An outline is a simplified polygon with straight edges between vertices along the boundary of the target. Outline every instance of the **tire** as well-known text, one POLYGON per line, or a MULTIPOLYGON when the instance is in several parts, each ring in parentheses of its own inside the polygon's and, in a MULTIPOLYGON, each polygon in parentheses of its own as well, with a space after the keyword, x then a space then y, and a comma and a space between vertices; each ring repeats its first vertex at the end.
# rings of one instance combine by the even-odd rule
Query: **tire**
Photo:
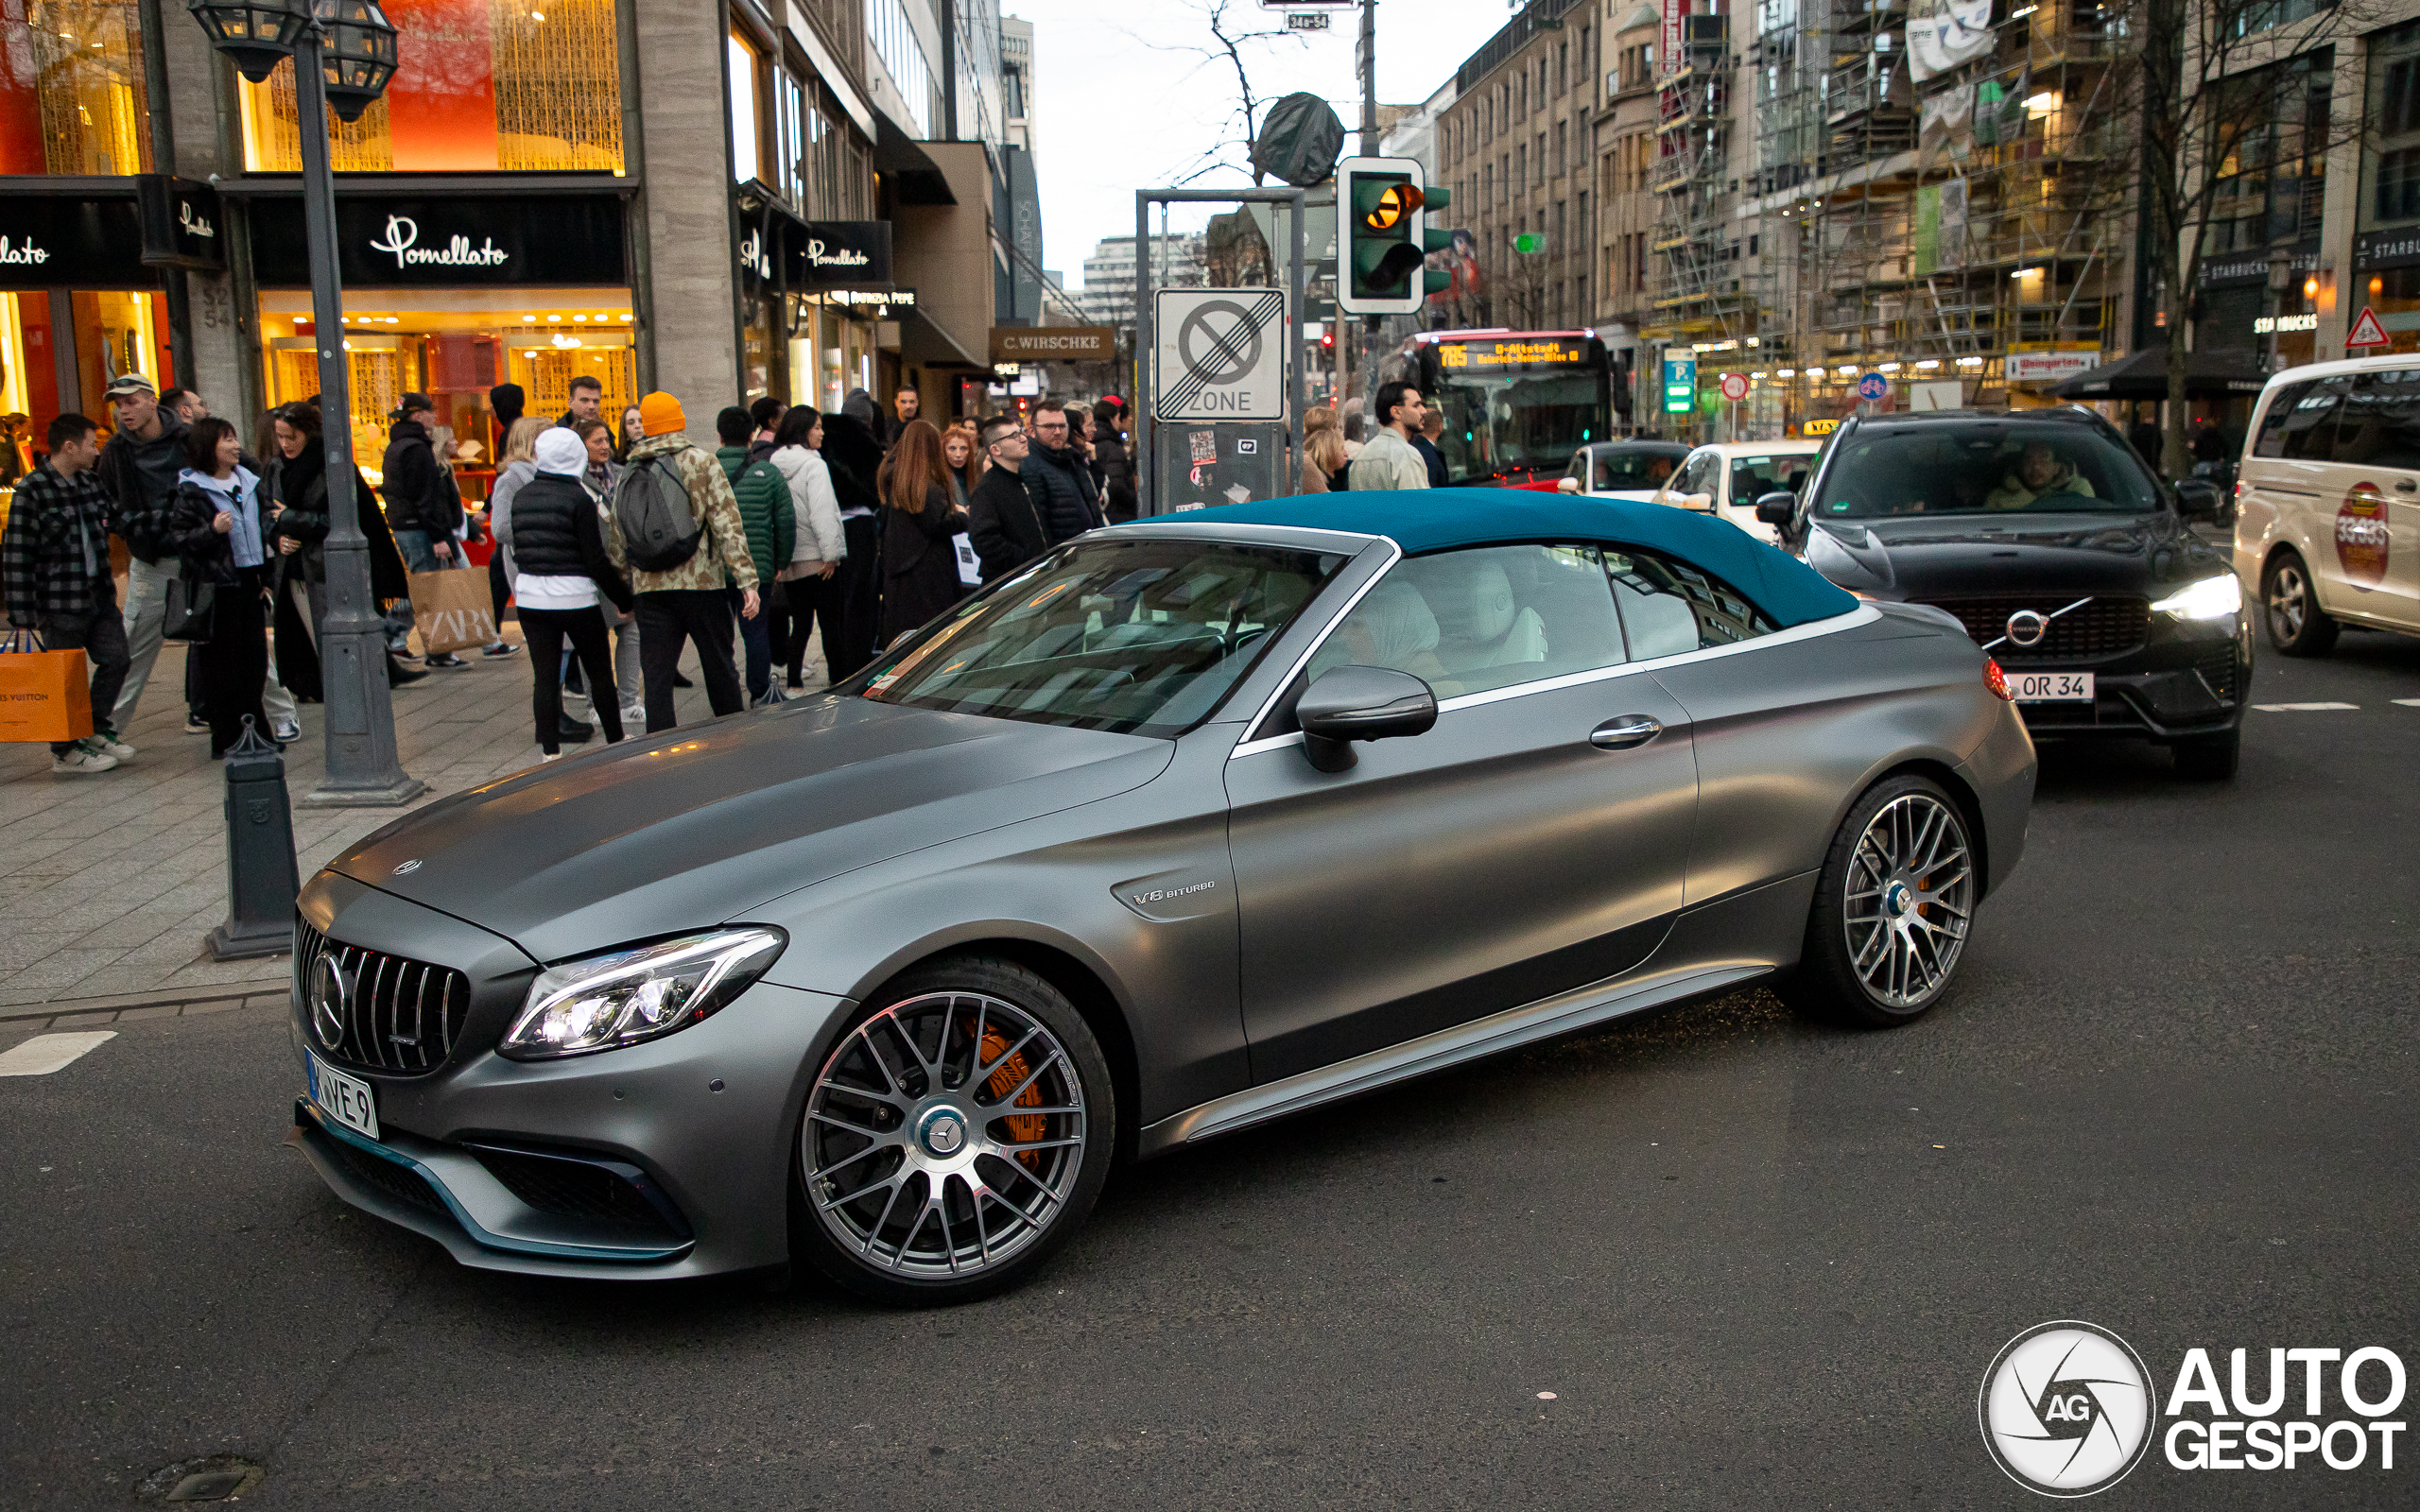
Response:
POLYGON ((2239 727, 2221 735, 2177 742, 2172 747, 2176 771, 2181 778, 2204 782, 2224 782, 2235 778, 2238 765, 2241 731, 2239 727))
POLYGON ((925 1308, 972 1301, 1019 1284, 1073 1235, 1094 1205, 1115 1151, 1117 1109, 1107 1062, 1093 1032, 1063 993, 1030 969, 1002 959, 971 955, 917 966, 874 996, 829 1052, 812 1082, 796 1144, 802 1200, 792 1251, 842 1287, 884 1304, 925 1308))
POLYGON ((2262 618, 2269 644, 2280 654, 2292 657, 2322 657, 2332 649, 2340 632, 2340 624, 2320 609, 2310 570, 2298 554, 2290 549, 2273 558, 2263 574, 2261 589, 2262 618))
POLYGON ((1951 988, 1979 899, 1974 845, 1967 817, 1946 791, 1924 776, 1904 775, 1878 782, 1853 806, 1833 841, 1821 872, 1798 971, 1780 989, 1786 1001, 1808 1017, 1862 1027, 1893 1027, 1914 1022, 1940 1002, 1951 988))

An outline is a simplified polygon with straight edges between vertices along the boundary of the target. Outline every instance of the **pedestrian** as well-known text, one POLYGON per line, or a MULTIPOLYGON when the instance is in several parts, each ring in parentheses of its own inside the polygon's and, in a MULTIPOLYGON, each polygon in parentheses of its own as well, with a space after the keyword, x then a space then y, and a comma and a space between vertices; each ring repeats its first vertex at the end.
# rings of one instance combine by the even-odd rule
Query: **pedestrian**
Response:
POLYGON ((585 454, 588 459, 583 471, 583 480, 592 492, 610 500, 614 483, 622 469, 616 455, 614 428, 603 419, 599 419, 579 422, 569 428, 582 440, 585 454))
MULTIPOLYGON (((774 596, 777 575, 791 558, 794 543, 794 518, 786 477, 769 462, 750 459, 754 425, 750 410, 729 405, 717 413, 717 429, 721 445, 715 455, 734 496, 754 572, 753 581, 764 588, 763 597, 774 596)), ((752 708, 782 701, 782 693, 771 684, 770 614, 762 612, 741 618, 739 627, 745 660, 745 683, 752 708)))
MULTIPOLYGON (((525 416, 512 422, 497 457, 499 471, 490 491, 487 510, 489 527, 494 537, 495 548, 491 559, 506 576, 507 591, 516 569, 510 547, 510 515, 512 502, 519 490, 536 475, 535 448, 537 441, 551 426, 541 418, 525 416)), ((501 592, 496 600, 500 606, 505 600, 501 592)))
MULTIPOLYGON (((459 495, 436 457, 429 425, 436 416, 433 403, 425 394, 407 392, 394 413, 381 468, 386 517, 410 573, 418 574, 456 568, 466 564, 455 540, 464 522, 459 495)), ((467 664, 459 656, 450 652, 427 656, 425 666, 454 670, 467 664)))
POLYGON ((879 474, 878 484, 885 508, 881 551, 884 576, 880 642, 886 647, 955 605, 964 593, 949 537, 966 528, 966 515, 953 507, 945 475, 940 432, 928 421, 908 418, 879 474))
POLYGON ((1137 519, 1139 505, 1135 489, 1132 461, 1121 425, 1122 412, 1113 400, 1103 400, 1092 406, 1096 421, 1097 474, 1102 486, 1101 501, 1106 520, 1114 524, 1137 519))
POLYGON ((52 772, 68 776, 103 773, 138 754, 108 721, 127 675, 130 661, 126 630, 111 569, 109 543, 114 503, 96 473, 102 448, 96 421, 73 412, 60 415, 46 428, 47 457, 18 481, 0 548, 0 572, 10 626, 38 632, 46 650, 84 650, 88 666, 94 735, 51 744, 52 772))
POLYGON ((1049 542, 1035 492, 1039 479, 1024 476, 1031 441, 1013 416, 995 415, 984 421, 978 436, 989 465, 970 500, 968 532, 979 558, 985 585, 1010 576, 1048 550, 1049 542))
MULTIPOLYGON (((499 530, 499 552, 509 543, 515 569, 511 585, 531 662, 533 730, 544 762, 557 761, 567 717, 563 711, 562 657, 567 642, 591 690, 611 690, 614 684, 603 601, 627 610, 633 605, 631 585, 607 554, 605 519, 583 478, 590 459, 587 447, 572 428, 543 429, 532 444, 531 473, 515 491, 510 515, 499 530)), ((616 699, 592 692, 592 705, 610 746, 626 734, 616 699)))
POLYGON ((1449 476, 1442 451, 1437 443, 1443 431, 1444 418, 1442 409, 1424 405, 1424 421, 1419 432, 1409 434, 1407 438, 1421 455, 1426 468, 1428 488, 1437 489, 1446 488, 1449 476))
MULTIPOLYGON (((332 528, 320 412, 316 404, 296 402, 273 410, 274 495, 283 505, 268 531, 282 561, 288 597, 299 586, 314 652, 323 644, 327 607, 324 543, 332 528)), ((375 492, 355 470, 356 524, 364 537, 371 569, 372 602, 408 596, 408 577, 401 555, 380 512, 375 492)), ((386 669, 390 688, 407 685, 430 676, 425 670, 406 666, 389 646, 386 669)))
POLYGON ((2164 445, 2164 433, 2156 421, 2159 407, 2155 404, 2134 405, 2135 422, 2129 429, 2128 437, 2130 444, 2155 475, 2160 473, 2164 445))
POLYGON ((1348 459, 1357 460, 1365 445, 1366 422, 1363 410, 1357 403, 1344 414, 1342 430, 1348 459))
POLYGON ((631 451, 645 439, 644 421, 639 405, 631 405, 625 408, 621 415, 615 447, 615 460, 626 465, 631 451))
MULTIPOLYGON (((112 380, 105 392, 115 429, 101 451, 96 476, 114 500, 113 528, 129 547, 130 560, 124 616, 129 644, 129 669, 112 710, 95 710, 95 722, 117 731, 130 731, 136 709, 163 644, 163 619, 167 584, 178 575, 178 558, 164 537, 167 508, 184 464, 185 423, 173 410, 159 406, 151 381, 131 371, 112 380)), ((185 729, 194 734, 206 730, 189 702, 185 729)))
POLYGON ((954 423, 942 433, 943 458, 954 508, 962 510, 968 507, 973 491, 979 482, 985 467, 974 426, 965 421, 954 423))
POLYGON ((821 627, 827 672, 840 634, 842 601, 837 575, 851 553, 829 468, 820 454, 825 433, 821 415, 811 406, 798 405, 786 410, 776 432, 777 446, 770 459, 788 486, 792 508, 794 542, 790 560, 778 576, 790 606, 791 635, 786 645, 775 642, 776 658, 786 662, 788 688, 802 689, 807 641, 813 628, 821 627))
POLYGON ((488 405, 491 419, 490 435, 487 438, 490 458, 499 458, 504 451, 512 424, 526 416, 526 391, 517 384, 506 383, 492 387, 488 392, 488 405))
POLYGON ((1347 486, 1348 462, 1341 430, 1331 423, 1308 431, 1305 438, 1297 492, 1305 494, 1330 491, 1343 491, 1347 486))
MULTIPOLYGON (((614 635, 614 693, 624 727, 629 730, 643 728, 645 718, 642 662, 635 612, 606 598, 598 607, 614 635)), ((581 438, 588 460, 581 478, 603 518, 609 510, 614 490, 622 470, 614 455, 614 426, 601 419, 577 423, 570 430, 581 438)), ((593 704, 597 690, 589 690, 593 704)))
POLYGON ((1425 418, 1421 395, 1415 383, 1394 380, 1377 387, 1379 429, 1350 466, 1350 487, 1354 491, 1425 489, 1430 487, 1427 465, 1409 438, 1418 433, 1425 418))
POLYGON ((842 641, 837 648, 828 639, 824 647, 829 676, 835 684, 852 676, 873 659, 877 642, 881 593, 879 496, 874 483, 883 458, 874 429, 877 419, 871 395, 859 388, 850 395, 838 416, 825 416, 826 438, 820 451, 828 467, 841 516, 848 552, 840 575, 842 641))
POLYGON ((734 624, 724 590, 726 571, 740 583, 742 618, 759 613, 756 575, 729 480, 715 458, 685 438, 685 417, 678 399, 660 391, 644 396, 639 406, 646 438, 633 447, 607 522, 606 542, 612 565, 624 573, 636 598, 648 732, 672 729, 677 722, 674 680, 684 646, 695 640, 711 709, 717 717, 740 712, 744 699, 733 660, 734 624), (686 555, 654 569, 631 564, 624 524, 649 496, 685 503, 693 545, 686 555))
POLYGON ((753 429, 749 450, 751 461, 768 461, 777 445, 776 434, 780 421, 788 407, 782 400, 770 395, 764 395, 752 402, 748 408, 753 429))
POLYGON ((1070 427, 1063 402, 1046 399, 1034 407, 1032 455, 1027 465, 1034 472, 1041 486, 1044 521, 1052 546, 1104 524, 1088 467, 1071 442, 1070 427))
POLYGON ((912 387, 902 386, 896 391, 894 397, 895 418, 887 423, 885 438, 886 449, 895 446, 906 426, 921 416, 921 393, 912 387))
POLYGON ((213 760, 221 758, 241 737, 247 716, 265 739, 270 733, 262 696, 268 667, 264 609, 267 579, 266 524, 260 506, 260 479, 240 462, 244 448, 233 424, 207 417, 185 429, 187 463, 169 506, 165 534, 181 558, 181 570, 188 582, 213 588, 210 638, 192 648, 199 659, 213 760))
POLYGON ((198 420, 209 417, 210 411, 206 404, 197 392, 183 387, 173 387, 159 395, 159 404, 176 414, 182 422, 189 426, 198 420))
POLYGON ((570 429, 577 421, 602 418, 603 381, 594 375, 582 374, 573 377, 568 387, 568 409, 555 421, 558 426, 570 429))

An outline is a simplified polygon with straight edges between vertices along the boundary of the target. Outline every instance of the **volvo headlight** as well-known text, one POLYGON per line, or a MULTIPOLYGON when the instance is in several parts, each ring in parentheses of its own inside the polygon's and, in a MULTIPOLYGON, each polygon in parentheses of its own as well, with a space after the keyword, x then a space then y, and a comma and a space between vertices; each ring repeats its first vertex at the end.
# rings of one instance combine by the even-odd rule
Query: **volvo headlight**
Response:
POLYGON ((2213 620, 2233 616, 2240 611, 2242 601, 2241 586, 2237 576, 2231 572, 2221 576, 2201 579, 2151 605, 2153 612, 2165 612, 2186 620, 2213 620))
POLYGON ((543 971, 531 985, 525 1005, 500 1046, 500 1054, 519 1060, 589 1054, 653 1039, 702 1021, 732 1001, 773 964, 786 944, 785 933, 769 927, 751 927, 693 936, 557 965, 543 971))

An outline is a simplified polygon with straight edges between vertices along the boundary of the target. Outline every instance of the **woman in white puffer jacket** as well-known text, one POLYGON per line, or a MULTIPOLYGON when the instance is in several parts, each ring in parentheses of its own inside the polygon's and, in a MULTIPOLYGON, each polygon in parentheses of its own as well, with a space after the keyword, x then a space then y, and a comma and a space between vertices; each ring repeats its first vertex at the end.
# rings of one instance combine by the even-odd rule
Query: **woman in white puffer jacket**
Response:
POLYGON ((830 647, 840 634, 841 594, 834 574, 848 553, 838 505, 826 465, 819 454, 822 437, 822 416, 812 406, 801 404, 787 410, 777 427, 771 461, 787 481, 796 525, 793 559, 776 575, 786 595, 790 610, 791 644, 773 648, 777 665, 786 657, 788 664, 787 686, 802 689, 806 644, 811 627, 821 626, 824 647, 830 647))

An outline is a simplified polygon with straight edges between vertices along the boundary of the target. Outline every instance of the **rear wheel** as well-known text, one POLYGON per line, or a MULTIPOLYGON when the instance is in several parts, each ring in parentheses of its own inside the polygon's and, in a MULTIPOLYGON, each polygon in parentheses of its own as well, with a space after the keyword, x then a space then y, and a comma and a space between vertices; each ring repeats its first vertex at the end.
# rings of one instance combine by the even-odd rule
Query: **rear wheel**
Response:
POLYGON ((2308 568, 2297 553, 2290 550, 2278 554, 2263 576, 2262 593, 2263 616, 2270 644, 2282 655, 2297 657, 2318 657, 2329 653, 2338 638, 2340 624, 2320 609, 2308 568))
POLYGON ((1020 965, 976 956, 920 967, 892 985, 833 1048, 810 1091, 799 1143, 807 1216, 798 1239, 804 1257, 840 1285, 885 1303, 927 1307, 971 1300, 1011 1286, 1039 1267, 1079 1227, 1099 1193, 1115 1146, 1115 1104, 1106 1061, 1090 1028, 1056 987, 1020 965))
POLYGON ((1954 980, 1979 896, 1975 851, 1964 816, 1953 798, 1929 779, 1908 774, 1879 782, 1855 805, 1836 836, 1818 882, 1799 971, 1782 990, 1794 1006, 1814 1016, 1863 1026, 1885 1027, 1912 1022, 1940 1001, 1954 980))

